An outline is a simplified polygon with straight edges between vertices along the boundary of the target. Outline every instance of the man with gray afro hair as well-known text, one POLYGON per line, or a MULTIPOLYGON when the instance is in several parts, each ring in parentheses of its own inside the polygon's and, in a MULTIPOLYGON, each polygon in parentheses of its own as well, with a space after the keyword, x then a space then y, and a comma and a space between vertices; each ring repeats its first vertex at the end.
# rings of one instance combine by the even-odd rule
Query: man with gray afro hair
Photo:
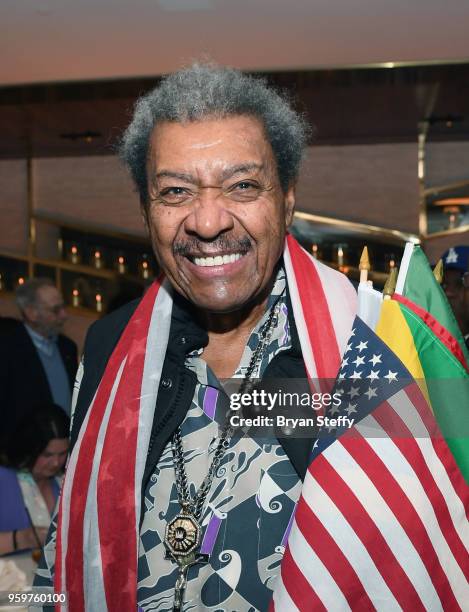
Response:
POLYGON ((51 586, 53 567, 59 574, 56 581, 77 612, 104 610, 167 610, 268 611, 279 575, 287 537, 314 440, 315 426, 294 440, 289 429, 260 430, 261 441, 251 432, 250 425, 273 425, 272 414, 263 404, 253 408, 259 422, 240 412, 258 379, 282 380, 288 377, 304 381, 293 386, 308 393, 307 377, 335 379, 355 312, 356 295, 347 278, 312 258, 287 232, 294 215, 295 187, 308 130, 302 118, 262 80, 244 75, 236 70, 205 64, 197 64, 164 78, 158 87, 137 102, 134 117, 123 137, 120 150, 139 191, 143 215, 162 274, 139 303, 133 302, 92 325, 86 341, 71 435, 72 451, 58 518, 57 560, 53 528, 35 584, 51 586), (233 378, 233 394, 223 381, 233 378), (238 428, 247 428, 247 435, 234 435, 238 428))
POLYGON ((220 118, 239 115, 250 115, 258 118, 262 123, 275 156, 281 185, 284 191, 297 180, 300 164, 310 131, 309 127, 303 118, 293 110, 286 98, 267 86, 265 79, 244 74, 238 70, 207 63, 195 63, 189 67, 169 75, 152 91, 138 100, 135 106, 133 119, 123 135, 120 146, 120 154, 130 171, 139 193, 142 204, 146 204, 148 198, 146 165, 150 136, 156 124, 167 121, 182 123, 216 117, 220 118))

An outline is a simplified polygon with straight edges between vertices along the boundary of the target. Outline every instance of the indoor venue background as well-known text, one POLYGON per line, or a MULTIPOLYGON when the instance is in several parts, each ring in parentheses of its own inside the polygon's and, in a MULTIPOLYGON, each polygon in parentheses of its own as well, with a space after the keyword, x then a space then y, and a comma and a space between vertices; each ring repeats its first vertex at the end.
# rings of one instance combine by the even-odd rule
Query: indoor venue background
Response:
POLYGON ((12 292, 28 276, 50 276, 63 291, 69 316, 65 332, 82 346, 88 324, 121 301, 139 295, 157 271, 142 225, 137 196, 126 172, 115 155, 116 142, 129 119, 135 98, 155 85, 162 74, 194 59, 206 57, 259 74, 289 94, 316 129, 298 184, 294 232, 314 255, 356 278, 359 255, 365 243, 369 246, 374 280, 381 287, 391 266, 398 264, 406 240, 421 241, 432 264, 449 246, 469 243, 469 85, 468 3, 458 2, 379 2, 375 0, 314 2, 183 0, 47 1, 28 0, 22 3, 4 2, 0 6, 0 214, 0 316, 17 316, 12 292))

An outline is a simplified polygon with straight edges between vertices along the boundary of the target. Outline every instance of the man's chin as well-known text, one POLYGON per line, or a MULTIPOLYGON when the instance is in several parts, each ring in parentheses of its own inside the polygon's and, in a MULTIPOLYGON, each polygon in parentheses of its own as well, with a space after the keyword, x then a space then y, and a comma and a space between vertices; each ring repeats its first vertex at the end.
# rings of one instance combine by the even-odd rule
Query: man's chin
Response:
POLYGON ((222 297, 218 295, 213 295, 209 296, 192 294, 184 296, 194 307, 202 313, 213 315, 228 315, 248 310, 256 305, 261 298, 259 294, 255 292, 245 296, 240 296, 238 292, 234 292, 230 295, 226 295, 222 297))
POLYGON ((241 303, 237 300, 224 300, 220 301, 216 300, 201 300, 188 298, 189 300, 196 309, 213 315, 223 315, 237 312, 243 309, 249 302, 249 300, 241 303))

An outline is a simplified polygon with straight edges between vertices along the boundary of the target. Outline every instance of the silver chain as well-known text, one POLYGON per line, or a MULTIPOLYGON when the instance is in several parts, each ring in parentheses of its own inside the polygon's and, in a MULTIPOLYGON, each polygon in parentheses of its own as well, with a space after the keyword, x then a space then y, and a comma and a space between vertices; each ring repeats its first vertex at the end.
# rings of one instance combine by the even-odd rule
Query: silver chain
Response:
MULTIPOLYGON (((190 496, 187 474, 184 463, 184 453, 182 439, 181 426, 177 428, 172 438, 172 449, 174 461, 176 480, 176 486, 178 494, 178 500, 183 509, 191 514, 198 522, 201 517, 204 504, 214 478, 222 459, 229 447, 234 430, 228 419, 223 427, 212 461, 207 474, 194 497, 190 496)), ((239 391, 241 393, 249 392, 254 384, 253 379, 266 349, 270 342, 273 331, 277 325, 280 306, 280 299, 283 295, 283 291, 271 309, 269 317, 263 326, 260 333, 260 340, 251 358, 239 391)))

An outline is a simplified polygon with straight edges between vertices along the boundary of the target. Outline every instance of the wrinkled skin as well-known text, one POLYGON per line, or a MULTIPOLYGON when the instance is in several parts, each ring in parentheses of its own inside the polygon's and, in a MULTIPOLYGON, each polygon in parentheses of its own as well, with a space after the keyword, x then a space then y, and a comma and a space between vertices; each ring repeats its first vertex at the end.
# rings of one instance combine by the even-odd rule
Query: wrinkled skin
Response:
POLYGON ((202 311, 221 314, 233 313, 262 301, 269 294, 274 270, 282 252, 286 230, 292 219, 294 204, 294 187, 282 192, 272 149, 258 120, 248 115, 184 123, 161 123, 153 132, 148 162, 149 198, 144 214, 158 261, 175 289, 202 311), (195 258, 235 255, 243 255, 237 261, 211 266, 196 265, 195 258))

